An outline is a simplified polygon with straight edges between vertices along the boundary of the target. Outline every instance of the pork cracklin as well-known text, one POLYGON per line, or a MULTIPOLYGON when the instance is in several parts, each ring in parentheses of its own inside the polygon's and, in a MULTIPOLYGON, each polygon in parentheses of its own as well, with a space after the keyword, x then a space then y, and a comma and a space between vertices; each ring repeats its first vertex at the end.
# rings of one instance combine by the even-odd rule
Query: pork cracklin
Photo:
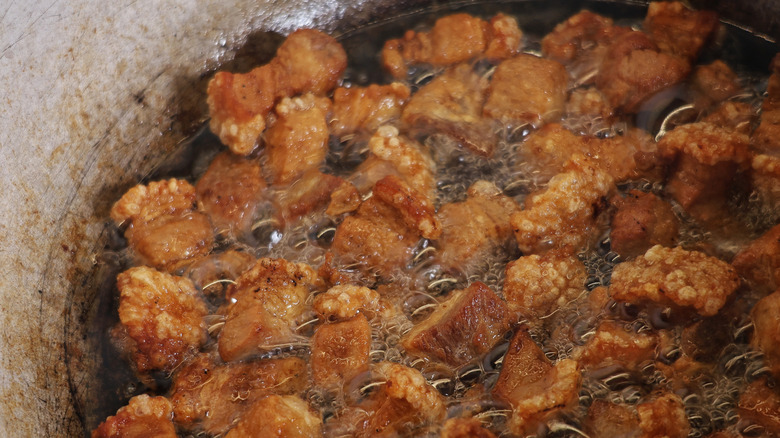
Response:
POLYGON ((247 437, 438 436, 452 438, 512 436, 665 437, 775 436, 780 430, 780 136, 780 56, 767 63, 768 72, 754 72, 725 55, 730 31, 713 12, 692 10, 677 2, 652 2, 643 20, 631 22, 583 10, 538 34, 525 15, 449 13, 376 42, 374 65, 350 65, 349 46, 320 31, 302 28, 289 34, 269 62, 246 72, 217 71, 208 85, 209 128, 222 145, 196 166, 191 175, 142 182, 128 190, 111 209, 111 219, 127 240, 116 282, 118 323, 110 332, 113 348, 125 357, 140 383, 122 407, 93 430, 92 437, 201 436, 247 437), (384 74, 358 75, 361 68, 384 74))

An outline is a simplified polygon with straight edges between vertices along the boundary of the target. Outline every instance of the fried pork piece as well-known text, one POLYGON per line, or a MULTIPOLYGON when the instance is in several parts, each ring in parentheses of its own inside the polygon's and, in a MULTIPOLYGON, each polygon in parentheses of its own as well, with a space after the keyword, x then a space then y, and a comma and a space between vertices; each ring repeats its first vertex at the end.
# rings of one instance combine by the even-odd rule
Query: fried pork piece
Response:
POLYGON ((503 362, 499 377, 492 392, 495 398, 510 405, 513 411, 507 425, 512 433, 523 436, 534 430, 536 426, 552 418, 560 411, 577 403, 581 379, 577 363, 570 359, 560 360, 553 366, 525 329, 520 328, 512 339, 503 362))
POLYGON ((302 175, 290 185, 274 193, 273 200, 277 208, 277 216, 280 223, 286 225, 293 223, 302 217, 306 216, 327 206, 326 213, 333 216, 356 210, 360 204, 361 200, 360 195, 355 187, 349 182, 339 177, 323 173, 316 169, 312 169, 302 175))
POLYGON ((763 294, 767 294, 780 287, 780 225, 776 225, 759 238, 751 242, 738 253, 733 260, 732 264, 742 278, 746 280, 751 287, 763 294))
POLYGON ((521 125, 526 123, 537 126, 560 119, 564 111, 568 78, 565 68, 558 62, 526 54, 522 54, 499 63, 490 82, 487 99, 483 111, 486 116, 496 119, 505 124, 521 125))
POLYGON ((366 87, 337 88, 333 95, 333 115, 330 121, 331 133, 336 136, 341 136, 361 131, 366 132, 373 132, 381 126, 387 124, 392 123, 400 118, 402 108, 410 96, 411 92, 408 86, 399 82, 395 82, 388 85, 382 85, 372 84, 366 87))
POLYGON ((368 368, 372 335, 370 326, 365 316, 360 314, 351 319, 333 323, 328 323, 318 326, 311 341, 311 356, 310 360, 314 384, 323 387, 337 389, 368 368))
POLYGON ((307 171, 318 168, 323 161, 327 152, 329 133, 327 117, 332 105, 329 99, 324 97, 317 97, 310 93, 299 97, 282 99, 275 108, 276 120, 269 127, 265 135, 265 154, 267 158, 265 169, 270 175, 270 179, 273 183, 282 185, 291 183, 301 175, 307 171))
POLYGON ((143 373, 154 370, 171 371, 182 361, 187 353, 200 347, 207 338, 206 326, 203 317, 209 312, 190 279, 175 276, 147 267, 132 267, 117 276, 117 287, 120 293, 119 310, 120 321, 129 336, 135 343, 135 350, 132 355, 137 371, 143 373))
POLYGON ((583 421, 583 429, 589 438, 610 438, 614 437, 631 438, 639 438, 641 432, 639 426, 639 417, 634 407, 627 405, 614 403, 599 399, 594 401, 588 409, 587 416, 583 421))
POLYGON ((568 18, 566 21, 556 25, 552 31, 542 39, 542 52, 546 57, 562 63, 568 63, 580 58, 588 58, 596 60, 600 57, 593 52, 599 47, 607 44, 615 32, 612 19, 584 10, 568 18))
POLYGON ((713 124, 714 125, 732 129, 737 132, 748 135, 752 129, 753 122, 756 117, 756 112, 750 104, 742 102, 730 101, 726 101, 717 106, 704 117, 701 121, 713 124))
POLYGON ((246 252, 231 250, 215 253, 197 260, 188 267, 185 273, 202 292, 209 296, 224 296, 227 282, 214 283, 220 280, 235 280, 244 272, 250 268, 255 264, 256 260, 252 255, 246 252))
POLYGON ((751 173, 750 175, 752 187, 758 195, 767 213, 776 219, 778 214, 780 214, 780 156, 774 156, 763 154, 753 155, 751 166, 751 173))
POLYGON ((738 404, 738 412, 740 417, 744 422, 761 426, 763 430, 762 436, 776 436, 780 435, 780 395, 775 385, 769 388, 767 378, 761 378, 749 384, 740 397, 738 404))
POLYGON ((261 258, 251 269, 240 276, 235 284, 229 291, 229 298, 231 302, 226 311, 226 320, 219 337, 219 351, 221 358, 225 361, 239 360, 273 348, 274 345, 292 342, 296 339, 294 328, 297 319, 304 310, 305 301, 311 290, 320 286, 321 281, 314 270, 306 264, 289 262, 283 259, 261 258))
POLYGON ((197 196, 199 209, 208 214, 213 225, 219 233, 226 233, 240 236, 248 232, 251 226, 255 211, 263 197, 267 185, 263 177, 260 165, 257 161, 243 158, 226 151, 216 156, 196 185, 197 196))
POLYGON ((722 261, 697 251, 687 251, 679 247, 668 248, 657 245, 648 250, 645 254, 631 261, 616 265, 611 278, 610 293, 614 299, 631 303, 648 301, 664 305, 672 304, 682 307, 691 307, 704 316, 714 316, 740 284, 735 268, 722 261))
POLYGON ((144 263, 172 272, 184 265, 192 258, 208 253, 213 245, 213 234, 211 225, 205 215, 194 210, 196 191, 194 187, 184 180, 170 179, 132 187, 112 206, 111 217, 117 225, 128 224, 125 234, 130 246, 144 263))
POLYGON ((447 135, 472 152, 482 156, 492 156, 497 140, 490 121, 482 117, 483 107, 485 102, 484 91, 487 86, 487 80, 476 74, 468 64, 461 64, 446 71, 421 88, 414 94, 405 107, 402 114, 402 121, 415 132, 425 134, 433 133, 447 135))
POLYGON ((652 193, 647 193, 636 190, 631 190, 626 197, 618 197, 611 202, 617 208, 612 217, 610 238, 611 242, 611 249, 619 254, 625 259, 630 259, 643 254, 653 245, 674 246, 677 240, 679 228, 679 222, 672 209, 671 205, 652 193))
POLYGON ((240 363, 220 364, 211 355, 203 354, 180 369, 174 376, 170 396, 173 407, 174 419, 179 426, 189 430, 200 428, 212 435, 219 435, 227 431, 258 400, 271 394, 286 395, 301 393, 308 385, 308 375, 306 362, 299 358, 267 359, 240 363))
POLYGON ((410 353, 429 357, 455 367, 462 365, 486 353, 502 339, 505 332, 509 329, 512 318, 505 302, 483 283, 477 282, 464 289, 455 291, 447 300, 441 303, 431 315, 412 329, 401 341, 402 346, 410 353))
POLYGON ((483 427, 481 422, 475 418, 449 418, 442 427, 440 438, 496 438, 496 435, 487 429, 483 427))
POLYGON ((402 38, 389 40, 385 44, 382 50, 382 64, 394 77, 401 78, 407 76, 409 65, 425 63, 440 66, 456 64, 482 55, 491 59, 505 59, 519 52, 522 34, 514 18, 498 13, 489 23, 465 13, 460 13, 438 18, 430 32, 416 32, 409 29, 402 38))
POLYGON ((398 177, 391 175, 382 179, 375 184, 373 191, 373 195, 388 205, 396 209, 408 227, 415 230, 423 237, 427 239, 438 239, 441 234, 441 225, 436 216, 432 203, 424 198, 420 197, 419 193, 398 177))
POLYGON ((754 326, 754 332, 751 341, 751 347, 764 353, 764 360, 770 371, 775 377, 780 378, 780 317, 780 288, 774 292, 758 301, 751 311, 751 316, 754 326))
POLYGON ((658 337, 651 333, 636 333, 616 322, 610 321, 602 321, 584 346, 573 354, 573 358, 577 360, 584 369, 595 369, 618 364, 629 370, 636 369, 639 364, 654 357, 655 350, 658 343, 658 337))
POLYGON ((627 113, 636 113, 647 99, 664 89, 681 82, 689 74, 691 67, 687 61, 672 55, 659 51, 657 46, 646 34, 636 31, 624 33, 615 38, 606 50, 602 63, 595 79, 596 86, 606 97, 611 106, 616 110, 627 113))
POLYGON ((506 196, 492 183, 485 181, 476 181, 467 191, 467 199, 462 202, 445 204, 440 208, 438 215, 443 231, 437 243, 439 250, 439 262, 443 268, 451 272, 460 272, 468 275, 481 266, 498 249, 505 246, 512 238, 512 229, 510 223, 510 216, 521 209, 514 200, 506 196))
POLYGON ((670 393, 657 396, 652 400, 641 403, 635 407, 627 405, 613 403, 602 400, 597 400, 589 407, 587 416, 584 422, 584 431, 592 438, 609 438, 618 436, 628 438, 654 438, 658 437, 683 438, 687 436, 690 429, 682 401, 677 395, 670 393))
POLYGON ((326 292, 318 295, 314 300, 313 307, 318 316, 324 320, 347 320, 359 314, 367 314, 370 319, 376 315, 389 318, 394 312, 390 303, 384 300, 377 291, 361 286, 346 284, 341 284, 332 287, 326 292))
POLYGON ((585 292, 586 271, 584 265, 574 256, 565 251, 554 250, 541 255, 534 254, 522 257, 506 265, 506 276, 503 293, 511 310, 527 316, 532 315, 538 317, 548 315, 569 303, 585 292))
POLYGON ((738 170, 746 166, 749 159, 748 138, 743 134, 703 122, 680 125, 669 132, 659 141, 658 148, 662 156, 672 164, 666 190, 689 214, 702 221, 707 222, 721 217, 724 210, 728 191, 738 170))
POLYGON ((710 11, 696 11, 688 9, 680 2, 652 2, 648 7, 647 15, 644 22, 644 29, 663 52, 682 57, 692 61, 696 59, 704 46, 716 31, 719 25, 719 18, 716 12, 710 11))
POLYGON ((705 107, 725 100, 737 94, 742 90, 735 72, 724 62, 720 60, 716 60, 709 64, 697 66, 694 70, 690 78, 692 90, 699 105, 705 107))
POLYGON ((114 416, 110 416, 91 433, 91 438, 144 438, 148 437, 173 438, 178 437, 172 420, 172 405, 165 397, 153 397, 143 394, 131 398, 127 406, 120 408, 114 416))
POLYGON ((301 93, 310 92, 321 95, 335 87, 347 64, 346 53, 335 39, 316 30, 302 29, 292 33, 279 48, 274 59, 268 64, 256 68, 244 75, 218 71, 208 86, 208 103, 211 117, 210 128, 235 154, 247 155, 254 149, 257 139, 266 127, 266 117, 279 99, 301 93))
POLYGON ((224 438, 308 438, 322 436, 322 420, 320 414, 314 412, 306 402, 296 395, 270 395, 255 402, 251 408, 237 424, 226 434, 224 438))
POLYGON ((546 190, 528 197, 525 203, 525 210, 511 215, 511 222, 518 246, 524 254, 540 253, 557 248, 567 248, 574 251, 588 243, 594 237, 597 226, 597 217, 605 205, 607 196, 615 189, 612 177, 583 156, 576 153, 565 167, 565 172, 557 175, 550 180, 546 190))
POLYGON ((577 88, 570 93, 565 105, 565 109, 566 117, 570 119, 578 118, 593 124, 608 122, 612 120, 614 113, 604 95, 594 87, 588 87, 584 88, 577 88))

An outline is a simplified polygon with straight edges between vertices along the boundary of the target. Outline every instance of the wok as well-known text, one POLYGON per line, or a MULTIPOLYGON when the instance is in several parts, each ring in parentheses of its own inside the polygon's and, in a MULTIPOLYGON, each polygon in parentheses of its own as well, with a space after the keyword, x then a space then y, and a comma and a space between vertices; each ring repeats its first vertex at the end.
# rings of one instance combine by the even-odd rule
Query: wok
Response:
MULTIPOLYGON (((103 249, 116 243, 107 221, 109 207, 125 190, 160 166, 208 117, 203 93, 211 72, 230 59, 259 62, 272 53, 280 35, 300 27, 314 27, 338 34, 385 17, 397 16, 429 5, 446 5, 448 1, 396 0, 253 0, 144 2, 83 0, 2 3, 0 7, 0 155, 1 266, 0 287, 0 436, 83 436, 117 406, 100 406, 103 394, 112 392, 93 371, 103 363, 100 345, 90 335, 105 308, 99 293, 112 285, 105 271, 103 249), (241 49, 250 34, 254 43, 241 49)), ((780 2, 771 0, 747 2, 722 0, 693 2, 694 6, 714 8, 731 20, 769 35, 780 35, 780 2)), ((583 2, 569 1, 545 26, 549 26, 582 7, 583 2)), ((609 12, 608 2, 599 2, 609 12)))

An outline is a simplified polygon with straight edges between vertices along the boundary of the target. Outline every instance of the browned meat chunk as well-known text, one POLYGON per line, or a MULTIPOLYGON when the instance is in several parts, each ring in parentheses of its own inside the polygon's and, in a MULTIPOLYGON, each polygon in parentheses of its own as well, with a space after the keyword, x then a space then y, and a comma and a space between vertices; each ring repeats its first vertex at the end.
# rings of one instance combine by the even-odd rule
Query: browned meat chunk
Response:
POLYGON ((485 429, 480 421, 475 418, 449 418, 442 427, 440 438, 496 438, 496 435, 487 429, 485 429))
POLYGON ((565 105, 566 118, 577 121, 581 124, 589 124, 593 125, 600 124, 604 126, 613 119, 614 113, 604 95, 594 87, 588 87, 586 88, 577 88, 570 93, 565 105))
POLYGON ((251 226, 255 212, 267 186, 262 174, 260 164, 255 160, 251 160, 240 157, 228 152, 224 152, 216 156, 196 185, 198 203, 199 209, 207 213, 218 233, 240 236, 248 232, 251 226))
POLYGON ((736 255, 732 263, 741 277, 748 281, 751 287, 763 294, 768 294, 780 287, 780 225, 776 225, 763 235, 746 246, 736 255))
POLYGON ((380 85, 372 84, 366 87, 337 88, 333 95, 333 115, 330 121, 331 133, 336 136, 341 136, 361 131, 372 133, 382 125, 395 122, 400 119, 402 107, 410 97, 410 89, 406 85, 397 82, 387 85, 380 85))
POLYGON ((373 195, 397 211, 408 227, 415 230, 423 237, 427 239, 438 239, 441 234, 441 225, 435 215, 435 211, 431 202, 424 198, 421 198, 419 193, 397 177, 390 175, 377 182, 374 187, 373 195))
POLYGON ((219 280, 235 280, 244 272, 250 268, 255 264, 256 260, 252 255, 246 252, 231 250, 223 252, 215 253, 199 259, 191 264, 185 272, 185 276, 189 277, 197 287, 203 291, 203 293, 209 296, 217 296, 224 297, 229 282, 219 280))
POLYGON ((497 141, 490 122, 482 117, 484 99, 484 91, 487 85, 486 80, 475 73, 469 65, 461 64, 438 76, 415 93, 404 108, 401 120, 415 131, 423 134, 434 133, 447 135, 475 153, 484 156, 491 156, 497 141))
POLYGON ((278 216, 281 223, 287 225, 295 222, 300 218, 327 207, 326 213, 334 216, 357 209, 361 201, 360 195, 352 184, 339 177, 323 173, 316 169, 312 169, 299 177, 294 183, 282 190, 274 193, 274 201, 278 210, 278 216))
POLYGON ((691 76, 691 86, 697 101, 700 106, 706 107, 725 100, 737 94, 742 90, 735 72, 724 62, 719 59, 709 64, 696 67, 691 76))
POLYGON ((638 404, 637 409, 640 421, 640 427, 642 431, 641 438, 667 437, 672 438, 683 438, 687 437, 690 430, 690 425, 685 412, 685 408, 681 399, 678 395, 671 393, 666 393, 655 397, 653 400, 638 404))
POLYGON ((254 149, 258 136, 265 130, 267 116, 278 99, 306 92, 323 94, 335 87, 347 64, 346 53, 335 39, 316 30, 302 29, 292 33, 279 48, 274 59, 268 64, 258 67, 246 74, 235 74, 227 72, 218 72, 208 84, 208 103, 211 117, 210 128, 236 154, 247 155, 254 149))
POLYGON ((305 302, 311 290, 320 285, 320 280, 314 270, 306 264, 289 262, 283 259, 264 258, 257 261, 253 268, 241 275, 231 289, 228 297, 231 302, 227 309, 226 321, 219 338, 219 353, 224 361, 232 361, 242 359, 273 348, 277 345, 292 342, 297 338, 293 329, 297 319, 304 310, 305 302))
POLYGON ((710 11, 695 11, 688 9, 680 2, 651 2, 648 7, 648 11, 644 23, 644 28, 650 35, 661 51, 692 60, 696 59, 704 46, 715 32, 719 24, 719 19, 717 13, 710 11))
POLYGON ((148 267, 133 267, 117 276, 117 287, 120 293, 119 315, 121 324, 135 344, 136 350, 132 353, 137 370, 142 373, 154 370, 172 371, 184 359, 186 354, 199 348, 207 338, 206 327, 203 317, 207 314, 207 309, 198 292, 189 279, 160 272, 148 267))
POLYGON ((177 438, 175 426, 172 421, 172 410, 171 403, 163 397, 153 397, 144 394, 131 398, 127 406, 120 408, 114 416, 110 416, 91 433, 91 438, 144 438, 148 437, 169 438, 177 438))
POLYGON ((644 33, 635 31, 621 34, 609 45, 596 78, 596 86, 606 97, 611 106, 617 110, 627 113, 636 113, 644 101, 661 90, 681 82, 690 72, 690 63, 675 56, 658 51, 656 44, 644 33))
POLYGON ((594 369, 619 364, 630 370, 636 369, 639 364, 653 358, 658 342, 657 336, 651 333, 636 333, 629 328, 612 321, 602 321, 594 333, 583 347, 575 352, 573 356, 585 369, 594 369))
POLYGON ((511 317, 505 302, 483 283, 477 282, 472 284, 466 289, 456 291, 445 301, 438 305, 437 309, 426 319, 417 325, 402 339, 401 343, 408 352, 429 357, 455 367, 462 365, 488 352, 503 336, 510 326, 511 317))
POLYGON ((745 135, 707 123, 699 122, 679 126, 669 132, 659 141, 658 148, 663 157, 672 162, 672 169, 666 189, 671 195, 686 211, 699 220, 707 222, 721 217, 725 207, 728 190, 736 173, 740 167, 745 167, 749 158, 748 147, 748 139, 745 135))
POLYGON ((324 320, 347 320, 359 314, 367 314, 369 319, 377 315, 389 318, 394 312, 392 305, 383 299, 377 291, 361 286, 344 284, 334 286, 324 293, 317 295, 313 304, 314 311, 324 320))
POLYGON ((753 123, 756 118, 756 112, 750 104, 742 102, 726 101, 716 107, 704 117, 701 121, 726 128, 732 129, 737 132, 748 135, 752 129, 753 123))
POLYGON ((607 44, 613 36, 613 21, 609 18, 598 15, 589 11, 583 10, 559 24, 547 35, 542 40, 542 52, 547 57, 562 63, 567 63, 581 57, 598 58, 597 55, 590 56, 596 47, 607 44))
POLYGON ((674 246, 677 240, 679 226, 679 222, 671 208, 670 204, 651 193, 647 193, 632 189, 625 198, 620 197, 613 201, 617 209, 612 217, 611 226, 611 249, 619 254, 626 260, 643 254, 653 245, 674 246))
POLYGON ((546 190, 530 196, 526 199, 525 210, 512 215, 511 222, 518 246, 524 254, 540 253, 555 248, 566 248, 575 251, 592 240, 597 230, 597 218, 604 207, 608 196, 615 188, 612 177, 583 156, 576 154, 565 167, 566 172, 557 175, 550 180, 546 190))
POLYGON ((631 261, 619 264, 614 269, 611 279, 610 294, 617 300, 633 303, 649 301, 663 305, 674 305, 682 307, 691 307, 704 316, 711 316, 716 314, 739 285, 739 279, 735 270, 728 264, 698 251, 687 251, 681 248, 667 248, 657 245, 648 250, 645 254, 631 261))
POLYGON ((519 52, 522 34, 513 18, 500 14, 496 15, 489 23, 467 14, 461 13, 443 17, 437 20, 430 32, 407 31, 402 38, 389 40, 385 43, 382 53, 382 64, 394 77, 401 78, 407 75, 409 65, 424 63, 440 66, 450 65, 465 61, 484 54, 489 58, 502 59, 513 55, 519 52))
POLYGON ((203 214, 194 210, 196 191, 194 187, 184 180, 171 179, 133 187, 112 207, 111 217, 118 224, 129 224, 124 233, 130 245, 142 261, 155 267, 172 272, 189 262, 192 258, 209 253, 213 244, 213 231, 208 218, 203 214))
POLYGON ((443 231, 437 243, 439 250, 439 262, 443 268, 451 272, 459 272, 467 275, 475 271, 498 250, 512 240, 512 229, 510 223, 510 216, 520 209, 514 200, 506 196, 492 183, 485 181, 477 181, 467 191, 468 198, 464 202, 445 204, 440 208, 438 215, 443 231))
POLYGON ((496 69, 491 80, 487 99, 483 111, 486 116, 496 119, 505 124, 519 125, 526 124, 537 126, 560 119, 564 110, 568 78, 565 68, 558 62, 526 54, 522 54, 501 62, 496 69))
POLYGON ((323 161, 327 152, 329 133, 327 119, 327 115, 332 104, 328 98, 316 97, 311 93, 300 97, 282 99, 276 107, 275 111, 277 118, 274 123, 270 125, 265 135, 265 154, 267 158, 265 168, 274 184, 284 185, 292 182, 307 171, 318 168, 323 161))
POLYGON ((602 400, 595 400, 588 409, 588 413, 583 422, 583 429, 589 438, 610 438, 614 437, 631 438, 639 438, 641 432, 639 428, 639 417, 635 409, 628 405, 618 404, 602 400))
POLYGON ((510 405, 513 411, 508 423, 508 427, 512 433, 523 436, 537 425, 550 419, 562 410, 577 403, 581 377, 577 363, 570 359, 563 359, 552 365, 524 328, 517 331, 510 344, 503 362, 499 377, 492 392, 494 397, 510 405))
POLYGON ((321 325, 317 328, 311 342, 311 356, 310 360, 314 384, 324 387, 337 389, 357 375, 368 369, 370 348, 372 339, 371 328, 365 315, 357 315, 351 319, 343 321, 321 325))
POLYGON ((550 251, 540 256, 535 254, 524 256, 506 265, 506 276, 503 292, 511 310, 527 316, 532 316, 540 317, 548 315, 574 300, 585 292, 586 273, 585 266, 573 255, 559 251, 550 251))
POLYGON ((780 435, 780 395, 777 390, 776 386, 769 388, 767 379, 763 378, 750 383, 740 397, 738 404, 738 412, 741 419, 750 424, 758 425, 762 427, 762 436, 776 436, 780 435))
POLYGON ((308 438, 321 436, 322 422, 321 416, 313 411, 306 402, 296 395, 270 395, 255 402, 251 408, 237 424, 224 436, 227 438, 308 438))
POLYGON ((764 360, 770 371, 775 377, 780 378, 780 317, 780 288, 774 292, 758 301, 751 311, 751 316, 754 326, 754 332, 751 341, 751 346, 764 354, 764 360))
POLYGON ((257 400, 271 394, 287 395, 300 393, 308 384, 307 364, 300 358, 269 359, 241 363, 219 364, 210 355, 203 355, 186 365, 176 373, 170 393, 173 406, 174 419, 179 426, 189 430, 200 427, 209 434, 218 435, 227 431, 257 400))

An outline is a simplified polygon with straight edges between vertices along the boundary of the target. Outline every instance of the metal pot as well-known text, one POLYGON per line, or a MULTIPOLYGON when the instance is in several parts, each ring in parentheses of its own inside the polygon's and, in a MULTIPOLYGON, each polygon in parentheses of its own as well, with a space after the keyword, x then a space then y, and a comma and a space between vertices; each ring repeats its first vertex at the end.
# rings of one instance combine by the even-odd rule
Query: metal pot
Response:
MULTIPOLYGON (((425 6, 450 2, 417 0, 292 0, 286 1, 256 0, 144 2, 124 1, 72 0, 65 2, 9 2, 0 9, 0 84, 0 160, 4 167, 0 177, 2 219, 0 223, 2 275, 0 279, 0 302, 2 325, 0 332, 0 435, 6 436, 84 436, 99 421, 91 413, 96 391, 105 390, 93 376, 97 347, 88 338, 89 326, 101 310, 97 307, 102 249, 111 242, 107 226, 108 208, 123 192, 156 167, 207 119, 204 92, 209 73, 237 54, 248 34, 261 30, 285 34, 298 27, 315 27, 333 32, 351 29, 382 17, 394 16, 425 6)), ((724 0, 706 5, 772 36, 780 34, 780 1, 741 2, 724 0)))

